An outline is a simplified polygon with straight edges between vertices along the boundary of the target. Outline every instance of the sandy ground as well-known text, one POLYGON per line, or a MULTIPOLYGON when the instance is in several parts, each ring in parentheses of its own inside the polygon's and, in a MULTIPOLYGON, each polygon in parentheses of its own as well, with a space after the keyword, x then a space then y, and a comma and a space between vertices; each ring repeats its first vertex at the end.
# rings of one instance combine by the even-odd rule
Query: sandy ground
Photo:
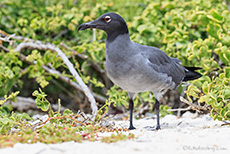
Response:
MULTIPOLYGON (((183 153, 190 154, 200 153, 199 154, 205 153, 209 154, 213 153, 228 154, 230 153, 230 126, 221 126, 222 122, 213 120, 207 115, 198 116, 187 111, 181 118, 177 118, 177 117, 173 115, 169 115, 161 119, 161 130, 157 131, 151 131, 145 126, 155 126, 156 122, 155 117, 154 119, 149 117, 138 120, 134 120, 134 124, 137 129, 129 132, 134 133, 136 138, 133 140, 119 141, 119 142, 107 144, 108 143, 101 143, 100 141, 92 142, 84 141, 86 142, 80 143, 70 142, 58 144, 51 144, 47 145, 42 143, 30 144, 22 144, 18 143, 12 148, 8 148, 0 149, 0 154, 93 154, 95 153, 102 154, 154 154, 152 153, 158 154, 163 153, 172 154, 176 153, 179 154, 183 153)), ((115 121, 116 125, 123 127, 128 127, 128 121, 115 121)), ((109 133, 99 133, 99 136, 105 136, 109 135, 109 133)))

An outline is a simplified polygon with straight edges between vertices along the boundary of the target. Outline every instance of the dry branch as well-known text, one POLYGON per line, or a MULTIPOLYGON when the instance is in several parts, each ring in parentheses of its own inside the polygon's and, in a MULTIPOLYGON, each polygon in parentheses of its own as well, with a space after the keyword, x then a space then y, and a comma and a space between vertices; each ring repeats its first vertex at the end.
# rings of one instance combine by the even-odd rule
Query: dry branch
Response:
POLYGON ((187 105, 191 106, 191 108, 199 112, 203 112, 199 110, 209 111, 206 107, 197 105, 193 103, 192 103, 180 96, 180 100, 184 103, 189 104, 187 105))
POLYGON ((190 106, 186 107, 188 108, 183 108, 173 109, 169 109, 166 111, 173 111, 171 112, 180 111, 187 111, 192 109, 192 107, 190 106))
MULTIPOLYGON (((75 89, 81 91, 83 91, 81 87, 75 82, 71 81, 71 79, 65 76, 64 76, 58 71, 53 68, 52 69, 44 65, 41 67, 47 72, 51 74, 58 75, 58 78, 75 89)), ((92 92, 93 95, 98 102, 104 103, 106 100, 106 98, 97 94, 92 92)), ((20 53, 20 54, 19 58, 23 61, 25 61, 27 63, 32 64, 36 64, 36 61, 30 62, 32 61, 28 61, 24 55, 20 53)), ((1 45, 0 44, 0 48, 7 52, 11 51, 5 47, 1 45)))
POLYGON ((23 111, 31 109, 36 110, 38 109, 36 103, 34 99, 30 98, 22 97, 18 96, 16 100, 17 101, 7 100, 4 104, 4 105, 11 104, 13 108, 16 108, 17 110, 22 112, 23 111))
POLYGON ((105 82, 106 85, 108 85, 108 78, 105 72, 105 70, 101 69, 100 65, 97 63, 90 60, 89 60, 88 56, 87 56, 83 54, 81 54, 76 51, 72 49, 62 42, 61 44, 60 42, 60 46, 61 46, 67 49, 75 54, 75 55, 83 60, 86 60, 96 71, 100 73, 102 77, 105 82))
MULTIPOLYGON (((47 44, 42 43, 39 41, 40 42, 35 41, 37 42, 23 42, 18 45, 15 49, 15 52, 19 52, 24 49, 27 48, 37 49, 42 50, 49 50, 57 52, 57 54, 61 57, 63 61, 69 69, 69 70, 74 77, 77 81, 83 91, 88 98, 91 104, 91 106, 93 117, 93 121, 97 113, 98 108, 97 107, 96 102, 93 96, 90 91, 81 78, 74 68, 73 64, 69 61, 65 54, 57 47, 54 45, 49 43, 47 44)), ((52 72, 53 74, 54 70, 49 70, 51 74, 52 72)), ((46 66, 43 66, 44 69, 47 69, 46 66)), ((57 74, 57 72, 54 73, 57 74)))
MULTIPOLYGON (((60 72, 53 68, 50 68, 44 65, 42 65, 42 68, 47 72, 54 75, 58 75, 58 78, 75 89, 83 92, 83 89, 75 82, 74 82, 69 78, 65 76, 63 76, 60 72)), ((106 98, 97 94, 92 92, 93 95, 98 102, 100 102, 104 103, 106 100, 106 98)), ((30 62, 32 61, 27 61, 26 58, 27 57, 22 54, 20 54, 20 58, 21 60, 26 62, 30 64, 36 64, 36 61, 30 62)))
POLYGON ((180 111, 178 112, 182 111, 186 111, 191 110, 191 109, 196 111, 200 113, 202 113, 202 111, 200 110, 209 111, 209 109, 208 109, 204 106, 200 106, 190 102, 182 97, 181 95, 180 97, 180 101, 183 101, 181 102, 188 104, 186 105, 190 105, 186 108, 182 108, 174 109, 169 109, 166 111, 174 111, 172 112, 176 111, 180 111))
MULTIPOLYGON (((62 75, 61 73, 53 68, 49 68, 49 67, 43 65, 42 68, 47 72, 58 75, 58 78, 75 89, 83 92, 83 89, 75 82, 71 81, 71 79, 67 77, 62 75)), ((16 36, 13 34, 11 35, 5 36, 4 38, 0 37, 1 39, 2 40, 8 42, 13 41, 9 39, 12 38, 17 40, 21 40, 34 42, 34 40, 27 38, 25 38, 21 36, 16 36)), ((105 73, 104 70, 98 68, 100 67, 96 64, 87 59, 89 57, 85 56, 87 55, 77 54, 77 56, 84 60, 87 60, 95 69, 101 73, 105 73)), ((106 100, 106 98, 97 94, 93 92, 92 93, 92 94, 98 102, 104 103, 106 100)), ((19 58, 23 61, 24 61, 29 64, 36 64, 36 61, 30 62, 32 61, 28 61, 24 55, 20 53, 20 54, 19 58)), ((0 48, 7 52, 11 51, 5 47, 4 46, 0 44, 0 48)), ((69 47, 62 43, 60 45, 69 50, 72 51, 69 47)), ((21 45, 19 49, 18 47, 17 50, 22 50, 21 45)), ((36 43, 43 43, 40 41, 36 41, 36 43)), ((73 51, 77 53, 75 50, 73 51)))
MULTIPOLYGON (((61 57, 63 61, 66 65, 71 73, 77 81, 78 83, 78 84, 71 82, 69 78, 61 76, 59 78, 66 82, 71 83, 72 86, 79 90, 83 91, 84 93, 88 98, 91 104, 91 106, 93 117, 92 119, 94 120, 96 116, 98 108, 97 107, 96 102, 93 95, 92 95, 90 91, 81 78, 74 68, 73 64, 69 61, 65 54, 57 47, 54 45, 49 43, 45 44, 40 41, 35 41, 31 39, 22 37, 20 36, 15 36, 14 34, 12 35, 4 36, 3 38, 1 35, 0 40, 7 42, 12 42, 11 38, 13 38, 19 40, 23 40, 25 41, 21 43, 15 48, 15 52, 19 52, 20 53, 23 49, 27 48, 43 50, 49 50, 57 52, 57 54, 61 57)), ((60 75, 61 73, 55 70, 51 69, 50 69, 46 66, 43 65, 42 68, 46 70, 48 72, 52 74, 56 74, 60 75)), ((27 62, 31 64, 36 64, 36 62, 31 62, 27 61, 25 56, 21 54, 20 55, 20 59, 27 62)), ((9 50, 3 46, 1 44, 0 48, 4 50, 9 52, 9 50)), ((102 99, 102 98, 103 97, 99 98, 102 99)))
POLYGON ((7 52, 11 51, 5 47, 4 46, 0 44, 0 48, 7 52))
MULTIPOLYGON (((62 76, 60 72, 55 69, 51 69, 48 67, 43 65, 42 67, 45 71, 50 73, 51 74, 58 75, 58 78, 64 82, 71 86, 75 89, 81 91, 83 91, 81 87, 75 82, 71 81, 71 79, 65 76, 62 76)), ((105 102, 106 100, 106 98, 97 94, 92 92, 92 94, 98 102, 105 102)))
MULTIPOLYGON (((11 104, 13 108, 18 109, 16 110, 23 112, 21 111, 26 111, 30 109, 35 110, 39 110, 39 108, 38 108, 36 103, 34 99, 25 97, 17 96, 17 97, 16 101, 8 100, 3 104, 6 105, 11 104)), ((51 104, 51 108, 55 110, 53 111, 58 111, 59 109, 59 105, 57 104, 51 104)), ((66 107, 61 106, 60 111, 63 112, 64 112, 65 108, 66 107)))

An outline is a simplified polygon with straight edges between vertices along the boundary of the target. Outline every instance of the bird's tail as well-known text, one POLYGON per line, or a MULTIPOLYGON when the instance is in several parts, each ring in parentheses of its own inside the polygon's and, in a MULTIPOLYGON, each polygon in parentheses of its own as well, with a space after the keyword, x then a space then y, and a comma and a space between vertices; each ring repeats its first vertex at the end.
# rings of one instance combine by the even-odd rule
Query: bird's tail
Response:
POLYGON ((202 68, 196 67, 185 67, 185 75, 186 75, 183 80, 184 81, 194 80, 200 78, 202 75, 194 70, 198 70, 202 68))

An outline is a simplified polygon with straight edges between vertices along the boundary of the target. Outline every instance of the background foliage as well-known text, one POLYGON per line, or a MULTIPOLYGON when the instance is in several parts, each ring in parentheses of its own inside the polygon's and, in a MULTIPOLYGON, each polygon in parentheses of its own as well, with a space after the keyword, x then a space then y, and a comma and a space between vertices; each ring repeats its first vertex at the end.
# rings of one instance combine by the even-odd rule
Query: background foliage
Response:
MULTIPOLYGON (((164 51, 170 56, 179 58, 185 66, 194 66, 201 67, 200 73, 204 76, 190 83, 185 92, 188 100, 195 103, 203 103, 210 105, 212 118, 220 120, 230 120, 230 23, 230 14, 228 10, 227 1, 215 0, 146 0, 133 1, 129 0, 100 1, 74 0, 0 0, 0 24, 1 36, 9 34, 13 34, 55 44, 62 49, 74 65, 77 70, 86 84, 90 87, 92 91, 104 97, 109 97, 110 102, 116 102, 116 106, 128 106, 126 93, 111 83, 106 76, 104 64, 105 60, 105 44, 106 34, 101 31, 93 32, 91 29, 83 32, 77 32, 77 27, 82 23, 90 21, 107 12, 118 12, 127 22, 132 40, 139 43, 158 47, 164 51), (93 40, 93 33, 96 33, 96 40, 93 40)), ((27 62, 20 59, 19 58, 19 53, 14 52, 14 48, 21 42, 16 39, 13 44, 8 42, 4 42, 0 40, 0 45, 8 49, 9 53, 1 47, 0 54, 0 96, 8 95, 12 92, 19 91, 21 96, 32 97, 32 93, 40 88, 47 94, 47 100, 55 104, 60 97, 63 105, 75 110, 79 109, 88 112, 90 108, 83 93, 74 89, 69 85, 61 81, 55 76, 46 72, 41 66, 45 65, 56 69, 62 73, 62 75, 67 76, 74 80, 60 58, 54 53, 48 50, 43 51, 28 49, 21 51, 26 57, 27 62), (28 62, 36 60, 36 64, 31 66, 28 62)), ((149 93, 143 93, 139 95, 134 104, 139 105, 143 102, 154 102, 153 96, 149 93)), ((103 106, 105 102, 99 100, 99 106, 103 106)), ((0 111, 5 113, 4 106, 1 106, 0 111)), ((182 87, 179 93, 183 93, 182 87)))

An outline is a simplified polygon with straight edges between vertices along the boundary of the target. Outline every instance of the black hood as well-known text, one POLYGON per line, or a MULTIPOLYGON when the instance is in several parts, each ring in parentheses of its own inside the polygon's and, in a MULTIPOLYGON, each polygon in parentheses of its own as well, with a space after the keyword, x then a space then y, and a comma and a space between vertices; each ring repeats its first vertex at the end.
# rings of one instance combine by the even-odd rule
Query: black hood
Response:
POLYGON ((97 19, 93 21, 81 24, 78 29, 79 30, 91 29, 94 28, 104 30, 107 34, 107 40, 109 41, 113 41, 117 36, 125 34, 128 34, 128 28, 126 23, 123 18, 119 15, 115 13, 105 13, 97 19))

